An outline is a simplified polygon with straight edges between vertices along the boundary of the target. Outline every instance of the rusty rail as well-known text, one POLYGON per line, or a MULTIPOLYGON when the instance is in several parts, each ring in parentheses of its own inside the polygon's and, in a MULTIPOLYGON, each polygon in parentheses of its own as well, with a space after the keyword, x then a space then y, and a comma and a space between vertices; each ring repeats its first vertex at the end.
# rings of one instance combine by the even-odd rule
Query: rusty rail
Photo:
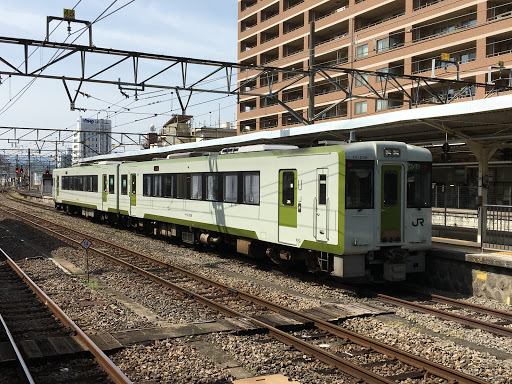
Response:
POLYGON ((50 310, 58 318, 67 326, 74 331, 79 339, 95 357, 99 364, 116 384, 132 384, 131 380, 127 378, 124 374, 94 343, 51 299, 51 298, 44 293, 9 256, 0 248, 0 251, 4 256, 11 267, 24 281, 30 288, 50 310))

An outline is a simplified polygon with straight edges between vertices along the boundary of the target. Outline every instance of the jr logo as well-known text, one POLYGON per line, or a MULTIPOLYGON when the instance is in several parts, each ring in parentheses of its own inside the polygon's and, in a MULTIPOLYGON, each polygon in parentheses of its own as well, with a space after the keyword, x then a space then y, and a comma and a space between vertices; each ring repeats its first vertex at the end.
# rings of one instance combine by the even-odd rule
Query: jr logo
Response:
POLYGON ((419 225, 424 226, 424 219, 422 218, 417 218, 416 222, 413 221, 412 224, 415 228, 416 227, 419 225))

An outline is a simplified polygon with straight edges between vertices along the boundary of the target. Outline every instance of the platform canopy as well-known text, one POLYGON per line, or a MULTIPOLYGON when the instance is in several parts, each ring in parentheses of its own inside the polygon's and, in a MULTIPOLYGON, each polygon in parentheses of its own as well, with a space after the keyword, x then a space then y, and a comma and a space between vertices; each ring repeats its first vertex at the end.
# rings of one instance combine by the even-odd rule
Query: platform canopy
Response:
POLYGON ((284 129, 258 132, 231 137, 150 149, 111 154, 86 158, 84 162, 89 163, 101 161, 142 161, 165 157, 169 154, 187 152, 214 152, 229 147, 259 144, 290 144, 304 147, 316 145, 320 142, 348 141, 352 130, 357 141, 382 140, 404 141, 408 143, 427 147, 432 150, 435 162, 446 161, 446 152, 451 162, 459 162, 478 161, 474 153, 475 147, 491 149, 493 160, 502 160, 511 154, 512 142, 512 94, 490 98, 388 112, 357 118, 320 123, 304 126, 294 125, 284 129))

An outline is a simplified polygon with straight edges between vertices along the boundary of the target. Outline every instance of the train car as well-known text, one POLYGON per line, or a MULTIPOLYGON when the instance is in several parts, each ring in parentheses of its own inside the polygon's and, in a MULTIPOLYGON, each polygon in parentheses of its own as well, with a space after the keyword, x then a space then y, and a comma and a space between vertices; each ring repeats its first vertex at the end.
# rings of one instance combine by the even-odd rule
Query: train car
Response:
MULTIPOLYGON (((266 145, 248 146, 215 153, 172 156, 156 161, 105 165, 108 169, 98 168, 98 175, 113 175, 117 206, 101 205, 83 207, 81 191, 71 190, 64 198, 56 195, 56 203, 62 206, 82 207, 96 215, 106 215, 112 220, 113 215, 132 226, 143 227, 155 234, 177 237, 186 242, 207 244, 232 243, 240 253, 252 256, 263 255, 280 264, 302 262, 312 271, 322 271, 341 278, 369 278, 375 280, 401 281, 408 273, 425 271, 425 251, 429 249, 431 240, 431 155, 428 150, 397 142, 363 142, 330 146, 307 148, 266 145)), ((66 170, 58 170, 63 178, 66 170)))
POLYGON ((112 222, 116 222, 119 216, 119 162, 106 162, 91 166, 89 166, 55 169, 53 173, 53 193, 56 209, 65 209, 71 213, 77 213, 86 217, 105 218, 112 222))

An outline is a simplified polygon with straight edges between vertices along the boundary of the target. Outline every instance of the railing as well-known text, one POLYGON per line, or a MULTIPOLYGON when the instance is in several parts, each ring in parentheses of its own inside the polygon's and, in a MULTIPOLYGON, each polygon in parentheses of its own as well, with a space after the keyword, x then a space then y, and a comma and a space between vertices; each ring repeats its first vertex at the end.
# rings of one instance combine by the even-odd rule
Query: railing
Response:
POLYGON ((387 18, 379 20, 367 25, 360 27, 355 30, 356 32, 375 26, 386 22, 399 17, 403 16, 406 13, 404 12, 399 12, 387 18))
POLYGON ((482 249, 489 249, 512 250, 512 206, 508 205, 485 205, 480 208, 480 219, 482 231, 481 244, 482 249))
POLYGON ((413 11, 416 11, 430 6, 438 3, 443 1, 445 0, 435 0, 422 5, 416 6, 418 7, 413 8, 413 11))

